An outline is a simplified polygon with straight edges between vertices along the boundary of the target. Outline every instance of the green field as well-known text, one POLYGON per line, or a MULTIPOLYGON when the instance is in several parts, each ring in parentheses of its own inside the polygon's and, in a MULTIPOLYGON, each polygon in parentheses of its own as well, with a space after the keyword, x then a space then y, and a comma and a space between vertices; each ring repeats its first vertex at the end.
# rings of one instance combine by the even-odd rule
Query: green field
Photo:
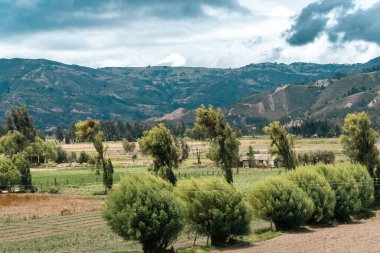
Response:
MULTIPOLYGON (((56 168, 32 169, 32 179, 35 186, 40 189, 44 189, 55 186, 62 189, 74 187, 78 189, 87 189, 92 187, 93 185, 97 190, 102 183, 102 175, 97 175, 92 167, 75 167, 71 168, 56 168)), ((234 174, 235 184, 236 188, 244 192, 251 186, 251 184, 269 175, 275 175, 279 173, 280 169, 260 169, 240 168, 239 170, 235 169, 234 174)), ((179 180, 187 178, 206 176, 223 177, 222 171, 216 167, 183 167, 174 171, 179 180)), ((139 166, 131 167, 118 166, 114 168, 114 183, 117 184, 123 176, 130 174, 148 173, 148 168, 139 166)), ((90 190, 88 193, 91 194, 90 190)))
MULTIPOLYGON (((42 252, 141 252, 141 247, 135 242, 127 242, 112 232, 102 219, 99 205, 93 209, 64 216, 53 214, 47 216, 33 215, 28 218, 17 218, 17 208, 14 212, 15 217, 3 219, 0 224, 0 252, 29 252, 33 253, 42 252)), ((32 176, 33 184, 42 192, 48 192, 52 188, 60 190, 58 195, 47 194, 47 196, 77 196, 78 198, 104 200, 105 196, 100 194, 105 190, 102 184, 102 175, 96 175, 93 167, 74 165, 74 167, 56 167, 51 164, 44 167, 32 168, 32 176)), ((120 179, 131 174, 142 173, 148 173, 149 158, 139 153, 136 163, 132 164, 129 156, 124 154, 119 143, 109 143, 110 148, 108 155, 113 161, 115 166, 114 181, 116 188, 120 179)), ((197 147, 202 148, 202 166, 197 166, 195 156, 191 153, 189 158, 175 173, 179 180, 195 177, 223 177, 221 170, 213 165, 205 156, 209 144, 195 141, 189 141, 191 148, 197 147)), ((266 177, 277 175, 283 171, 279 169, 240 169, 233 169, 234 184, 237 189, 244 194, 257 182, 266 177)), ((341 147, 337 139, 295 139, 295 148, 297 152, 308 152, 314 150, 333 150, 339 160, 345 160, 341 147)), ((266 152, 269 141, 265 136, 258 138, 245 138, 240 140, 241 144, 240 149, 243 155, 251 144, 257 151, 266 152)), ((183 233, 175 244, 175 248, 182 248, 181 252, 197 252, 190 249, 194 241, 194 234, 183 233)), ((240 238, 246 242, 253 242, 270 238, 278 233, 266 232, 262 234, 254 233, 252 235, 240 238)), ((69 152, 78 152, 82 149, 91 153, 91 144, 71 144, 63 147, 69 152)), ((252 231, 267 231, 270 225, 267 221, 256 220, 252 222, 252 231)), ((203 248, 206 243, 206 238, 198 236, 196 245, 203 248)), ((41 209, 47 208, 41 204, 41 209)))
MULTIPOLYGON (((27 248, 27 252, 54 252, 64 250, 64 252, 127 252, 140 251, 140 246, 135 242, 128 242, 113 233, 101 218, 100 210, 63 216, 57 216, 39 217, 34 219, 18 220, 11 220, 4 222, 0 228, 0 252, 24 252, 27 248)), ((102 190, 101 176, 96 176, 93 169, 89 167, 78 167, 76 168, 49 168, 32 170, 33 182, 38 186, 53 187, 55 178, 62 194, 75 194, 104 199, 104 196, 90 196, 102 190), (68 180, 69 184, 65 185, 68 180)), ((234 170, 234 185, 244 193, 256 182, 268 176, 278 174, 280 170, 240 169, 238 174, 234 170)), ((223 177, 219 168, 192 167, 186 167, 177 170, 176 173, 180 181, 186 178, 206 176, 223 177)), ((115 181, 132 173, 148 173, 146 167, 126 167, 117 166, 115 170, 115 181)), ((175 245, 178 248, 187 248, 192 246, 194 239, 194 235, 184 233, 177 241, 175 245)), ((268 230, 269 223, 258 220, 252 222, 252 231, 268 230)), ((273 236, 270 234, 261 236, 259 235, 242 238, 246 241, 255 241, 264 236, 273 236)), ((206 238, 198 236, 197 245, 206 245, 206 238)), ((185 249, 183 252, 192 252, 185 249)))

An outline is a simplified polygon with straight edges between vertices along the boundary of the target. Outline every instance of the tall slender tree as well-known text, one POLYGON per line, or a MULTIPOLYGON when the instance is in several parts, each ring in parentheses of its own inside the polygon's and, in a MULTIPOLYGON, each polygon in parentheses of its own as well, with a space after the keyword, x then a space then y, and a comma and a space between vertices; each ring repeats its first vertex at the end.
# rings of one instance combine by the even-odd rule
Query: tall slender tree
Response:
POLYGON ((172 184, 175 185, 177 180, 174 174, 173 169, 178 168, 179 164, 180 153, 181 153, 179 149, 176 145, 174 138, 171 134, 169 130, 163 123, 157 126, 152 128, 151 130, 145 131, 143 137, 138 141, 142 152, 145 154, 151 155, 153 159, 153 166, 154 167, 150 168, 152 172, 159 175, 163 178, 167 180, 172 184))
POLYGON ((293 149, 294 147, 293 139, 282 126, 279 121, 276 121, 271 123, 263 129, 265 133, 269 135, 271 140, 269 152, 272 154, 276 154, 280 157, 280 161, 282 165, 287 169, 294 169, 297 164, 296 155, 293 149))
POLYGON ((376 146, 376 139, 378 136, 378 134, 375 130, 371 128, 371 121, 367 113, 363 112, 359 113, 346 114, 348 115, 344 118, 343 133, 340 137, 340 141, 343 146, 344 152, 353 162, 357 162, 365 166, 372 177, 376 177, 376 170, 379 171, 378 167, 380 166, 379 152, 376 146))
POLYGON ((37 134, 37 132, 34 127, 33 124, 33 120, 28 114, 27 109, 24 105, 19 107, 14 107, 9 110, 6 114, 6 130, 7 132, 11 130, 16 130, 25 136, 29 142, 33 142, 37 134))
POLYGON ((77 129, 76 133, 76 137, 84 141, 88 140, 92 142, 97 152, 96 165, 96 170, 98 174, 102 168, 103 172, 103 183, 106 189, 106 191, 112 188, 113 180, 112 181, 113 173, 113 168, 112 164, 110 160, 107 162, 104 157, 107 148, 105 148, 103 144, 104 136, 102 131, 100 131, 100 126, 99 121, 90 119, 79 122, 75 124, 76 129, 77 129))
POLYGON ((223 112, 219 107, 216 111, 212 105, 207 108, 203 105, 196 110, 196 116, 194 128, 196 132, 197 131, 204 133, 211 141, 210 158, 218 164, 224 172, 227 183, 232 183, 233 179, 232 168, 238 165, 239 157, 239 142, 237 138, 235 133, 229 124, 225 121, 223 112))
POLYGON ((374 180, 375 184, 376 191, 375 191, 377 200, 380 200, 380 164, 379 151, 376 146, 376 140, 379 135, 375 130, 371 128, 371 121, 367 113, 363 112, 359 113, 349 113, 344 120, 343 129, 343 133, 340 137, 340 141, 342 144, 344 153, 350 158, 352 162, 356 162, 362 164, 367 168, 368 172, 374 180))
POLYGON ((62 142, 64 139, 64 133, 61 127, 59 126, 57 126, 55 130, 55 138, 58 142, 62 142))

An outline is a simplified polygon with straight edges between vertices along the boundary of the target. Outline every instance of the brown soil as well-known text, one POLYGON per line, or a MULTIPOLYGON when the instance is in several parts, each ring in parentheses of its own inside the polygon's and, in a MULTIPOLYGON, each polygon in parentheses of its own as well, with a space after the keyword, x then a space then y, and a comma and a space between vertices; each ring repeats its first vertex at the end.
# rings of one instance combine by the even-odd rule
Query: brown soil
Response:
POLYGON ((61 211, 66 210, 62 213, 65 215, 92 211, 100 209, 103 201, 101 198, 84 198, 75 196, 61 195, 31 194, 5 194, 0 196, 0 221, 9 220, 16 220, 32 218, 39 218, 49 216, 55 216, 62 215, 61 211))
POLYGON ((355 224, 340 225, 335 227, 314 229, 306 232, 292 233, 288 233, 267 241, 264 241, 247 247, 224 250, 219 252, 230 253, 246 253, 250 252, 255 253, 284 253, 290 252, 294 253, 301 252, 319 252, 344 253, 348 252, 357 253, 375 253, 380 252, 380 242, 379 238, 380 232, 380 217, 378 217, 373 219, 359 222, 355 224))

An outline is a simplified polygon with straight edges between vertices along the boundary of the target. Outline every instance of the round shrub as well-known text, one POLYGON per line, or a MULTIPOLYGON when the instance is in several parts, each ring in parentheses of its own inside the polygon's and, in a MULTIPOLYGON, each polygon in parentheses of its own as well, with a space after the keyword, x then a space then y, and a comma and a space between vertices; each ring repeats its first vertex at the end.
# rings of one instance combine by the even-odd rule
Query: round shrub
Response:
POLYGON ((203 178, 199 179, 182 180, 176 188, 176 193, 184 203, 187 213, 187 219, 192 229, 197 233, 211 237, 211 245, 225 244, 233 235, 243 235, 250 232, 251 213, 249 207, 243 199, 242 195, 231 185, 222 180, 214 178, 203 178))
POLYGON ((19 171, 9 158, 1 157, 0 158, 0 189, 2 190, 6 190, 11 191, 15 185, 20 183, 21 175, 19 171))
POLYGON ((103 216, 113 231, 127 240, 138 240, 142 245, 143 251, 151 253, 156 252, 169 252, 168 247, 177 237, 183 227, 183 210, 174 195, 172 186, 168 183, 159 178, 149 175, 128 175, 122 179, 120 186, 112 191, 107 197, 103 211, 103 216))
POLYGON ((324 176, 331 186, 335 193, 336 197, 335 217, 341 221, 346 221, 350 219, 350 215, 355 213, 360 210, 361 206, 361 202, 359 196, 359 190, 358 185, 355 179, 352 174, 348 170, 343 167, 330 165, 324 165, 320 164, 315 167, 317 171, 324 176))
POLYGON ((254 215, 259 218, 270 221, 273 221, 276 226, 277 230, 288 229, 301 225, 308 220, 309 220, 314 211, 314 204, 310 197, 300 188, 294 183, 283 177, 271 177, 265 179, 254 185, 248 195, 248 200, 252 207, 254 215))
POLYGON ((313 223, 324 223, 329 221, 334 215, 335 204, 336 204, 335 194, 330 185, 324 177, 313 170, 309 170, 311 169, 306 167, 301 167, 286 174, 286 178, 299 186, 310 197, 314 204, 315 209, 309 221, 313 223))
POLYGON ((374 201, 374 182, 367 169, 363 166, 359 164, 353 164, 348 163, 344 164, 338 165, 341 169, 346 170, 354 177, 357 183, 359 191, 359 196, 361 203, 361 207, 365 209, 372 205, 374 201))
POLYGON ((81 151, 79 156, 77 162, 81 164, 83 163, 87 163, 88 162, 90 158, 89 154, 84 151, 81 151))

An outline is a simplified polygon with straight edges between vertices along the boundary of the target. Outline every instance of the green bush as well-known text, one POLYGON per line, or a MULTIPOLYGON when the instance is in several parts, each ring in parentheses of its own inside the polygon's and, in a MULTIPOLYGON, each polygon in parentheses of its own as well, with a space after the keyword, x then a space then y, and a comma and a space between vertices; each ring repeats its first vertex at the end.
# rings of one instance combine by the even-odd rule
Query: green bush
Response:
POLYGON ((149 175, 128 175, 122 179, 120 186, 110 192, 106 199, 102 214, 107 223, 113 231, 127 240, 138 240, 142 245, 144 252, 168 252, 167 248, 172 241, 176 239, 183 226, 183 211, 173 192, 173 189, 170 184, 157 177, 149 175))
POLYGON ((359 196, 359 191, 358 184, 355 179, 352 173, 344 167, 340 166, 326 165, 318 164, 320 165, 315 166, 316 170, 324 176, 331 186, 335 193, 336 197, 335 217, 341 221, 346 221, 350 219, 350 215, 354 214, 361 209, 361 202, 359 196))
POLYGON ((329 221, 334 215, 335 203, 336 205, 335 193, 332 189, 330 185, 324 177, 316 172, 307 167, 301 167, 286 174, 286 178, 291 181, 298 185, 303 191, 305 191, 312 200, 315 208, 313 213, 310 219, 310 222, 315 223, 324 223, 329 221))
POLYGON ((185 205, 187 212, 187 218, 193 230, 197 233, 211 237, 211 245, 225 244, 233 235, 243 235, 250 232, 251 213, 249 207, 243 199, 242 195, 231 185, 223 180, 214 178, 202 178, 200 179, 181 180, 176 188, 176 192, 185 205))
POLYGON ((359 164, 355 164, 345 163, 347 164, 342 164, 338 166, 342 168, 340 169, 345 169, 349 171, 349 172, 355 179, 358 185, 359 193, 359 197, 361 202, 361 206, 364 210, 365 209, 369 207, 373 204, 375 198, 374 197, 374 182, 370 175, 365 167, 359 164))
POLYGON ((90 156, 88 160, 88 164, 92 166, 95 166, 96 162, 96 159, 94 157, 90 156))
POLYGON ((248 195, 248 200, 252 207, 254 215, 258 218, 270 221, 273 221, 276 226, 277 230, 288 229, 301 225, 310 219, 314 211, 314 204, 310 197, 300 188, 294 183, 283 177, 269 177, 254 185, 248 195))
POLYGON ((21 175, 19 171, 16 166, 12 163, 11 159, 3 157, 0 157, 0 190, 5 190, 3 189, 10 191, 14 188, 12 187, 20 183, 21 175))
POLYGON ((79 156, 77 162, 81 164, 83 163, 87 163, 88 162, 90 158, 89 153, 88 155, 85 151, 81 151, 79 156))

